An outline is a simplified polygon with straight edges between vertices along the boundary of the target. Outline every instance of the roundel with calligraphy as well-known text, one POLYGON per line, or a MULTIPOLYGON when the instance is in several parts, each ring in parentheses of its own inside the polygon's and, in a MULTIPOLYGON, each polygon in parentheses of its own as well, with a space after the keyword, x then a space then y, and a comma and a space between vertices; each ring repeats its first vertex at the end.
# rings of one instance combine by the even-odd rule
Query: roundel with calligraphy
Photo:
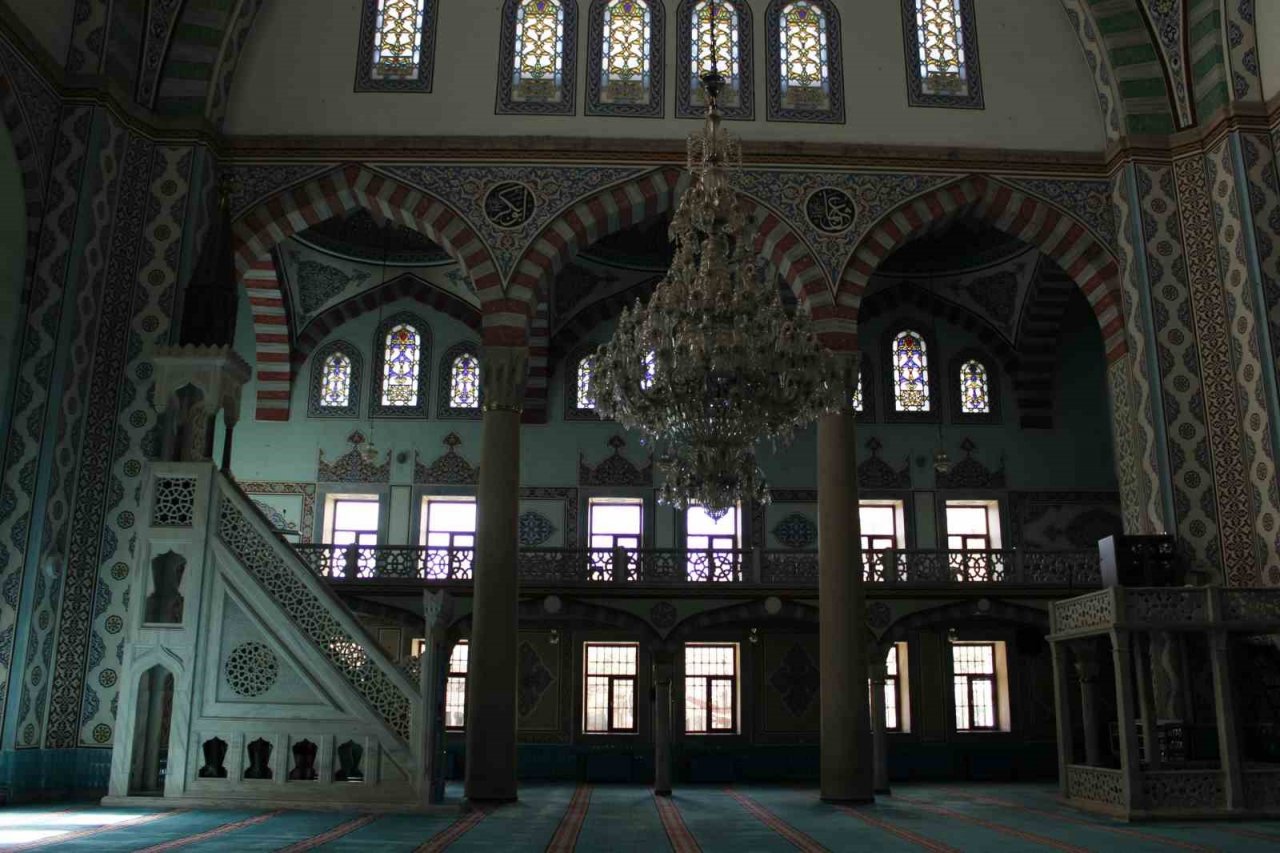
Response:
POLYGON ((821 232, 829 234, 838 234, 847 231, 854 223, 856 216, 856 202, 846 191, 832 187, 823 187, 813 192, 808 198, 805 205, 805 212, 810 223, 821 232))
POLYGON ((487 218, 492 224, 500 228, 513 229, 521 227, 531 219, 537 207, 537 199, 533 191, 523 183, 509 181, 496 184, 487 192, 484 202, 484 211, 487 218))

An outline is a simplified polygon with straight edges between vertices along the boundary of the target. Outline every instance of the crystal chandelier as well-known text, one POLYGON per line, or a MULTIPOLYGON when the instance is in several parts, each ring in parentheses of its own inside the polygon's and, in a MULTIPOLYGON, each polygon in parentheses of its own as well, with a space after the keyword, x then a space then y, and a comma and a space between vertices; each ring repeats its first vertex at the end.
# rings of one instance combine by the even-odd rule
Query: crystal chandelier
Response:
POLYGON ((842 385, 836 359, 820 345, 803 310, 788 318, 774 282, 761 277, 755 258, 752 224, 731 183, 731 173, 742 165, 740 146, 722 126, 717 102, 726 81, 716 72, 713 54, 711 71, 701 77, 708 107, 704 127, 690 136, 687 163, 693 179, 676 209, 669 232, 675 246, 673 264, 645 306, 639 301, 621 313, 613 339, 596 353, 592 389, 599 414, 636 431, 657 448, 657 463, 664 482, 658 500, 675 507, 702 506, 715 518, 741 502, 768 502, 768 487, 755 456, 757 441, 784 442, 822 413, 840 406, 842 385))

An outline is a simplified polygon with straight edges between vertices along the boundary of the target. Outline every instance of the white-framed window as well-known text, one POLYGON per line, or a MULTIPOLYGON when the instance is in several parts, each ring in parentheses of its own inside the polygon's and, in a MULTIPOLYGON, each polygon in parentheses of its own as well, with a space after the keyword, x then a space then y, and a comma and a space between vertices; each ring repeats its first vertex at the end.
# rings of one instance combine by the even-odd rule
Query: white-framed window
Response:
POLYGON ((466 714, 466 696, 469 654, 469 644, 467 640, 459 640, 450 652, 446 685, 445 706, 445 730, 461 730, 465 728, 466 714))
POLYGON ((945 504, 948 551, 982 551, 1000 549, 1001 543, 998 502, 993 500, 951 500, 945 504))
POLYGON ((360 545, 372 548, 378 544, 380 512, 379 496, 363 494, 333 494, 326 499, 324 540, 336 546, 360 545))
POLYGON ((614 576, 615 549, 622 549, 633 553, 626 556, 628 563, 634 560, 634 552, 640 548, 643 540, 643 498, 600 497, 588 499, 588 532, 590 547, 590 565, 593 580, 613 580, 614 576))
POLYGON ((638 643, 588 642, 584 644, 584 701, 583 731, 588 734, 633 733, 638 732, 637 703, 638 643))
MULTIPOLYGON (((887 651, 885 664, 886 668, 884 704, 884 716, 885 730, 889 732, 910 732, 910 717, 907 656, 908 652, 908 643, 900 642, 892 645, 887 651)), ((869 680, 868 685, 870 690, 874 690, 874 683, 869 680)), ((872 707, 874 710, 874 697, 872 697, 872 707)))
POLYGON ((955 723, 956 731, 969 732, 996 731, 1009 731, 1009 708, 1005 643, 997 641, 979 642, 952 642, 952 670, 955 723))
POLYGON ((738 728, 738 686, 739 656, 737 643, 686 643, 684 650, 685 733, 693 734, 735 733, 738 728))
POLYGON ((474 562, 476 519, 476 504, 474 496, 427 496, 422 499, 419 526, 419 543, 427 549, 422 558, 422 573, 425 578, 468 578, 474 562))
POLYGON ((859 501, 859 519, 863 551, 902 549, 906 547, 904 502, 899 500, 864 499, 859 501))
POLYGON ((704 507, 692 506, 685 510, 686 576, 692 581, 731 582, 738 579, 741 568, 738 550, 742 541, 741 508, 735 505, 719 517, 713 517, 704 507))

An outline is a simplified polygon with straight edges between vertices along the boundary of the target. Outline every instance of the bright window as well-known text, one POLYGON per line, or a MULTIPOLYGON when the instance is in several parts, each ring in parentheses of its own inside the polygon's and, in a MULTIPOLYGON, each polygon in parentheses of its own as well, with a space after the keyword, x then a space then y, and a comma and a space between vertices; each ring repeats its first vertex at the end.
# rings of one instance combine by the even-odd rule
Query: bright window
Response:
POLYGON ((354 544, 365 546, 376 546, 378 541, 379 517, 379 499, 375 496, 331 496, 328 504, 326 537, 332 544, 344 546, 354 544))
POLYGON ((466 707, 466 695, 469 649, 468 641, 460 640, 453 648, 450 654, 446 686, 445 707, 445 730, 461 730, 465 727, 466 707))
POLYGON ((867 551, 905 548, 904 513, 903 501, 862 500, 859 504, 859 519, 863 550, 867 551))
POLYGON ((446 497, 424 497, 420 519, 420 544, 429 548, 423 556, 422 574, 427 578, 468 578, 473 565, 476 522, 476 502, 472 497, 450 496, 446 497))
POLYGON ((651 10, 646 0, 614 0, 605 7, 603 20, 601 62, 601 100, 605 103, 644 103, 649 102, 652 70, 650 64, 651 10))
POLYGON ((691 644, 685 646, 684 655, 685 677, 685 733, 731 733, 737 730, 737 708, 738 646, 734 644, 691 644))
POLYGON ((686 530, 685 542, 686 552, 686 575, 690 581, 711 581, 716 582, 737 580, 740 570, 740 559, 737 551, 741 546, 741 513, 739 507, 733 507, 717 518, 710 515, 704 508, 695 506, 687 509, 685 514, 686 530))
POLYGON ((591 386, 595 366, 595 356, 586 356, 578 362, 576 374, 576 408, 580 410, 593 410, 597 407, 591 386))
POLYGON ((452 409, 478 409, 480 405, 480 365, 478 357, 473 353, 463 353, 454 358, 450 368, 450 389, 449 404, 452 409))
POLYGON ((584 644, 585 672, 584 709, 584 733, 635 733, 638 729, 636 707, 636 686, 638 667, 638 645, 633 643, 589 643, 584 644))
POLYGON ((962 414, 986 414, 991 412, 989 383, 987 369, 982 363, 976 360, 970 360, 961 365, 959 378, 961 410, 962 414))
POLYGON ((953 643, 952 648, 956 731, 973 731, 994 730, 998 728, 997 666, 997 643, 953 643))
MULTIPOLYGON (((591 552, 589 556, 592 580, 610 580, 614 578, 614 549, 621 548, 633 552, 640 548, 643 536, 643 500, 639 498, 592 498, 589 502, 588 530, 591 552)), ((633 555, 627 555, 625 559, 632 560, 633 555)))
POLYGON ((885 726, 887 731, 905 731, 904 723, 905 709, 903 700, 905 695, 904 687, 905 679, 905 660, 900 661, 900 657, 905 658, 905 644, 894 644, 889 648, 886 659, 885 704, 885 726))
POLYGON ((564 90, 563 65, 564 57, 565 13, 560 0, 524 0, 517 6, 512 95, 512 100, 519 102, 555 102, 561 100, 564 90))
POLYGON ((860 368, 855 381, 855 386, 851 400, 851 406, 854 412, 860 413, 864 411, 864 405, 863 382, 860 368))
POLYGON ((965 35, 963 29, 962 0, 915 0, 916 10, 921 86, 925 94, 960 95, 968 94, 965 54, 965 35))
POLYGON ((1000 538, 998 504, 994 501, 948 501, 946 505, 946 527, 949 551, 969 551, 1000 549, 1000 538))
POLYGON ((895 405, 897 412, 930 412, 930 392, 927 349, 923 336, 916 332, 905 329, 894 338, 892 355, 895 405))
POLYGON ((372 79, 415 79, 419 76, 421 64, 420 55, 426 0, 377 0, 378 5, 375 26, 375 40, 372 54, 373 60, 372 79))
POLYGON ((784 107, 791 109, 824 110, 830 109, 830 78, 827 17, 819 6, 806 0, 799 0, 781 9, 778 29, 781 65, 781 88, 784 107))
POLYGON ((384 343, 384 370, 381 397, 383 406, 413 408, 419 405, 419 375, 421 352, 421 339, 418 330, 410 324, 398 324, 387 333, 384 343))
POLYGON ((343 353, 335 352, 325 360, 322 370, 320 406, 324 408, 342 408, 350 405, 353 372, 351 359, 343 353))
POLYGON ((722 106, 735 107, 739 102, 741 86, 741 49, 740 44, 741 22, 738 9, 733 3, 722 0, 714 4, 715 21, 712 21, 712 2, 702 0, 694 7, 689 35, 691 50, 690 54, 691 70, 690 80, 692 101, 696 103, 706 103, 699 79, 712 69, 713 59, 718 72, 725 80, 725 89, 721 97, 722 106))

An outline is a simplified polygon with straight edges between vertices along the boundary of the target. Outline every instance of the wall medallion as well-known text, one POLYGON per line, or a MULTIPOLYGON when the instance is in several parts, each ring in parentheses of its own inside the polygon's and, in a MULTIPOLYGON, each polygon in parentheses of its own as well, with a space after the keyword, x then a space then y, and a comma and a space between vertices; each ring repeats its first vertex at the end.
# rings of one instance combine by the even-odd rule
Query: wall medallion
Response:
POLYGON ((823 187, 812 193, 805 202, 805 212, 810 223, 821 232, 828 234, 840 234, 851 228, 855 221, 857 207, 853 198, 845 191, 832 187, 823 187))
POLYGON ((532 190, 524 184, 518 182, 510 181, 496 184, 487 193, 484 202, 485 217, 495 226, 506 229, 515 229, 522 226, 531 219, 537 209, 537 200, 532 190))

